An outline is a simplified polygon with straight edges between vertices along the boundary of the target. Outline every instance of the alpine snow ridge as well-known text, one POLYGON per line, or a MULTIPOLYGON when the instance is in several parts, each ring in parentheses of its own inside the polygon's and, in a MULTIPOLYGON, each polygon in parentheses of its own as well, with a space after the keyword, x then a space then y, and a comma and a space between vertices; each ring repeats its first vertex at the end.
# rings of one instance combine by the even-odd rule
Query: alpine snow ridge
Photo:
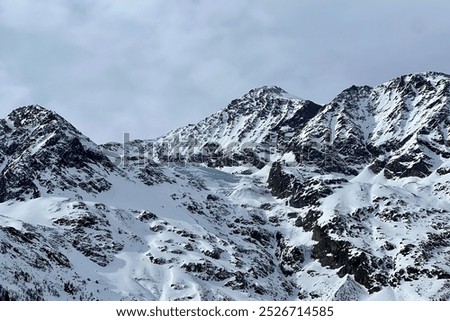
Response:
POLYGON ((450 76, 435 71, 402 76, 375 87, 353 85, 324 106, 291 95, 276 86, 254 89, 198 123, 174 130, 159 138, 97 145, 57 114, 39 106, 27 106, 16 109, 0 122, 0 269, 0 299, 7 300, 450 300, 450 113, 450 76))

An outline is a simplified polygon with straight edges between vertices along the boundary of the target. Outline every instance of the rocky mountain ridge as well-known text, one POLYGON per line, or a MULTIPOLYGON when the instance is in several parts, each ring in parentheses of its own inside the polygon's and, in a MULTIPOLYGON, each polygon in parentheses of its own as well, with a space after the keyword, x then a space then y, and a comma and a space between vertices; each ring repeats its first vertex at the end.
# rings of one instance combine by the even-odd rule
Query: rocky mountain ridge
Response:
POLYGON ((158 139, 96 145, 57 114, 37 105, 16 109, 0 122, 0 160, 2 164, 0 176, 0 266, 4 272, 0 277, 0 298, 22 300, 290 300, 448 300, 450 296, 450 257, 449 146, 450 76, 435 71, 402 76, 375 87, 351 86, 324 106, 292 96, 279 87, 256 88, 197 124, 177 129, 158 139))
POLYGON ((267 87, 253 89, 241 97, 232 101, 227 107, 215 113, 196 124, 192 124, 172 131, 164 136, 152 141, 157 161, 182 161, 206 163, 212 167, 248 164, 261 168, 270 161, 271 154, 284 147, 295 132, 303 126, 318 113, 322 106, 309 101, 291 95, 277 86, 267 87))

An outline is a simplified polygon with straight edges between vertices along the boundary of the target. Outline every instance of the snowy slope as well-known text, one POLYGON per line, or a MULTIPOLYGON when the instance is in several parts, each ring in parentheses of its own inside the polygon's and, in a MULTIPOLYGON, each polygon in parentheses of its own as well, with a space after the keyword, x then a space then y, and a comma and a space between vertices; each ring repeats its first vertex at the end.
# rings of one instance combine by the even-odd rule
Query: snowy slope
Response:
POLYGON ((278 87, 264 87, 252 90, 201 122, 175 130, 158 139, 97 145, 57 114, 39 106, 27 106, 16 109, 0 122, 0 269, 0 299, 26 300, 448 300, 450 296, 450 190, 449 117, 450 77, 441 73, 429 72, 402 76, 375 87, 350 87, 324 107, 293 96, 278 87))

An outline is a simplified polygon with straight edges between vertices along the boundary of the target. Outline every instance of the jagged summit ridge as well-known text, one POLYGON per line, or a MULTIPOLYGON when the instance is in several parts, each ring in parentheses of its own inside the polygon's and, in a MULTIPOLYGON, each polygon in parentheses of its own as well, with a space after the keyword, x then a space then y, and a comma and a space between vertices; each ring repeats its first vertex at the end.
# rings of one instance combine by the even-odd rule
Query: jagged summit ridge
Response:
POLYGON ((14 110, 6 117, 5 121, 10 125, 14 127, 28 126, 32 126, 41 125, 47 121, 56 120, 56 118, 61 118, 58 114, 39 105, 30 105, 26 106, 20 107, 14 110))
POLYGON ((305 99, 302 98, 291 94, 279 86, 274 85, 272 86, 264 86, 251 89, 248 93, 243 96, 252 99, 259 99, 262 97, 270 97, 282 99, 288 99, 304 101, 305 99))
POLYGON ((263 86, 255 88, 250 90, 246 95, 255 97, 260 96, 264 94, 280 95, 287 94, 287 92, 282 88, 278 86, 274 85, 275 86, 263 86))
POLYGON ((217 112, 194 125, 190 125, 172 131, 154 141, 157 161, 165 161, 169 160, 201 162, 208 157, 212 166, 222 166, 228 164, 251 164, 261 167, 271 159, 270 150, 282 149, 287 142, 295 133, 300 128, 313 118, 322 107, 310 101, 295 98, 279 87, 274 86, 252 89, 246 94, 234 100, 225 108, 217 112), (167 141, 173 148, 169 152, 162 148, 167 141))

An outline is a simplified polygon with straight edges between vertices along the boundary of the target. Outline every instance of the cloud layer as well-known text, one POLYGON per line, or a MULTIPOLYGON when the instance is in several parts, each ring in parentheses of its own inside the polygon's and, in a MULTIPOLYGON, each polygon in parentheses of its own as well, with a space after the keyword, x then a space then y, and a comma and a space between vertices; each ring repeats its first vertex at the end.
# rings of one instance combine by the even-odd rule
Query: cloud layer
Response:
POLYGON ((434 70, 450 73, 450 64, 448 59, 450 27, 447 16, 450 6, 449 1, 359 1, 305 0, 301 1, 237 0, 218 1, 156 0, 37 1, 31 0, 0 1, 0 105, 4 116, 12 109, 21 105, 36 103, 57 111, 98 143, 120 139, 125 131, 133 138, 149 138, 158 136, 173 128, 197 121, 223 107, 231 100, 260 85, 279 85, 293 94, 325 104, 345 88, 353 84, 375 85, 398 75, 419 71, 434 70))

